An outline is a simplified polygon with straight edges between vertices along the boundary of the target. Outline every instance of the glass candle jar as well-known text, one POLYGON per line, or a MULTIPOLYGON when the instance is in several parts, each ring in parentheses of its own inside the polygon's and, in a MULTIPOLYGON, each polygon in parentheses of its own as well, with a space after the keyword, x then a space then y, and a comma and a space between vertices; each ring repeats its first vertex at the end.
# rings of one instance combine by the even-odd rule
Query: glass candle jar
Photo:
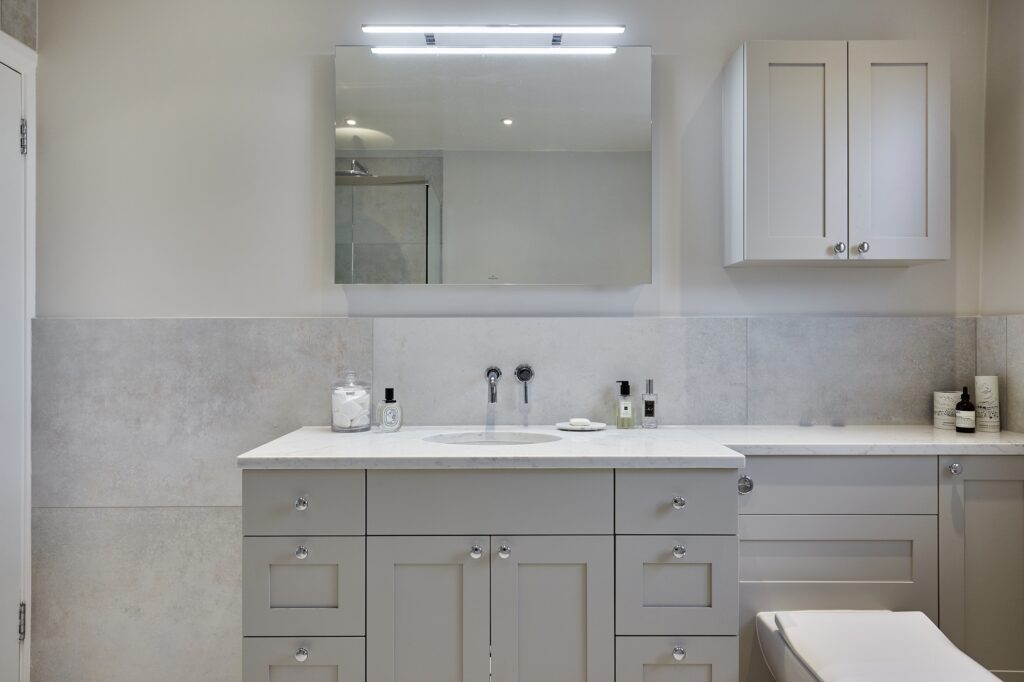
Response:
POLYGON ((357 432, 368 431, 371 427, 370 413, 371 409, 371 393, 369 384, 359 380, 354 371, 346 371, 342 380, 334 385, 332 389, 332 431, 339 432, 357 432))

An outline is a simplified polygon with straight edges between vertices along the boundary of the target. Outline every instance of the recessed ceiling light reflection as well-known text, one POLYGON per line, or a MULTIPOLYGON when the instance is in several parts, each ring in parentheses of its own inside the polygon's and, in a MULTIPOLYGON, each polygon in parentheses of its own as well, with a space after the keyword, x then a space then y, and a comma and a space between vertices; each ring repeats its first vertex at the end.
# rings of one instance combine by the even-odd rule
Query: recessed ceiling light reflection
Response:
POLYGON ((349 126, 353 126, 357 125, 357 121, 354 119, 349 118, 344 122, 349 126))
POLYGON ((501 120, 502 124, 506 126, 510 126, 513 125, 513 119, 509 118, 505 118, 501 120))

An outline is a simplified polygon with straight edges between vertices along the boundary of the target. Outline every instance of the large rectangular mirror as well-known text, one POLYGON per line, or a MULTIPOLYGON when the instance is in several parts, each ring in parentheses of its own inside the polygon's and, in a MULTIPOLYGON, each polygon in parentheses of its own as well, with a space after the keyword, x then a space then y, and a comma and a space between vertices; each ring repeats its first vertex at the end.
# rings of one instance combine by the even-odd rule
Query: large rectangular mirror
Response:
POLYGON ((380 55, 363 46, 336 48, 335 282, 339 283, 636 285, 651 282, 651 53, 649 47, 623 47, 608 55, 533 54, 467 55, 380 55))

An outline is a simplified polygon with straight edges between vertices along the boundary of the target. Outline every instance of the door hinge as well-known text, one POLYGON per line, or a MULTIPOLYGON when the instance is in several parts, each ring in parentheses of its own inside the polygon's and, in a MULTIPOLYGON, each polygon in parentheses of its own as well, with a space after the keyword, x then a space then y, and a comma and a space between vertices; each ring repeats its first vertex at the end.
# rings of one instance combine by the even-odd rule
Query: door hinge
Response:
POLYGON ((26 119, 22 117, 20 125, 20 150, 22 155, 27 155, 28 151, 28 125, 26 119))
POLYGON ((19 607, 19 628, 18 626, 19 641, 24 641, 26 637, 26 624, 27 612, 26 603, 22 602, 19 607))

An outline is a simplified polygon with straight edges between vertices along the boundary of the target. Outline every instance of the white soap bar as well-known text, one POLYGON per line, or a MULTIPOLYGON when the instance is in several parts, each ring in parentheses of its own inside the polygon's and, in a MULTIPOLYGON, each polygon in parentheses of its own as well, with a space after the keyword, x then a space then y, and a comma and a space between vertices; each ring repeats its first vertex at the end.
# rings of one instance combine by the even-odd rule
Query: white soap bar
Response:
POLYGON ((576 427, 585 427, 591 425, 591 421, 587 418, 572 418, 568 421, 570 425, 576 427))

